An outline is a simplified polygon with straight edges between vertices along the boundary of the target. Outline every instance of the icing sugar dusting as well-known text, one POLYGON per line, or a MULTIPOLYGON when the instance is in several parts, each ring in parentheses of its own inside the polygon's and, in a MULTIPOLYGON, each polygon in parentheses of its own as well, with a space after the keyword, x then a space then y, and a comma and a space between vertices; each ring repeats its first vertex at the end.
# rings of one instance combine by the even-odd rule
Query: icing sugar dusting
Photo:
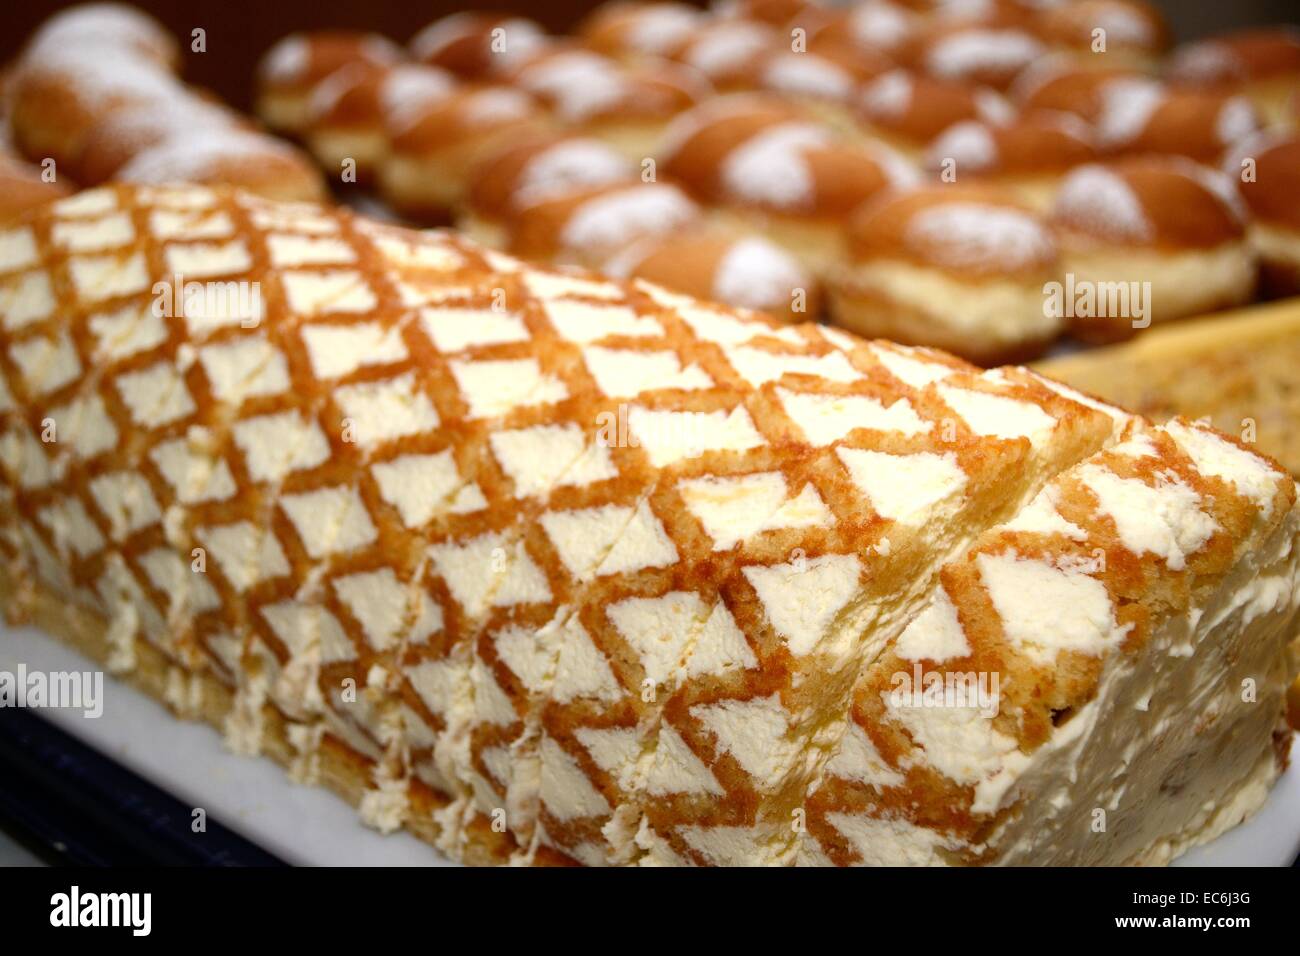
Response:
POLYGON ((855 8, 850 16, 849 25, 851 33, 856 41, 867 47, 893 48, 908 38, 913 32, 915 18, 907 12, 883 0, 871 0, 855 8))
POLYGON ((712 77, 728 72, 739 67, 750 57, 766 47, 772 34, 766 29, 750 21, 738 21, 719 24, 701 37, 691 46, 686 55, 686 62, 712 77))
POLYGON ((1099 165, 1086 165, 1075 170, 1063 181, 1056 198, 1053 214, 1056 219, 1078 227, 1090 234, 1104 236, 1123 241, 1147 242, 1152 238, 1154 231, 1139 199, 1126 182, 1111 171, 1099 165))
POLYGON ((632 167, 624 157, 599 141, 579 139, 559 143, 537 154, 524 166, 514 198, 516 205, 523 207, 577 186, 595 186, 626 179, 632 172, 632 167))
POLYGON ((663 54, 686 38, 700 18, 699 12, 683 5, 666 4, 647 8, 638 13, 627 38, 627 42, 631 48, 643 53, 658 55, 663 54))
POLYGON ((225 162, 262 164, 270 157, 295 158, 292 150, 281 142, 265 135, 220 127, 209 127, 200 129, 191 129, 137 155, 119 171, 116 178, 122 181, 154 184, 198 180, 217 174, 225 162))
POLYGON ((395 123, 399 124, 412 115, 448 97, 456 85, 450 75, 440 69, 418 65, 404 64, 394 68, 384 77, 379 94, 381 109, 395 123))
POLYGON ((793 290, 808 287, 808 279, 794 259, 783 250, 764 240, 756 238, 746 238, 737 241, 727 251, 719 263, 714 276, 713 294, 721 302, 756 309, 789 308, 793 290))
POLYGON ((729 154, 722 165, 721 176, 725 189, 735 197, 748 201, 782 207, 800 206, 810 202, 814 193, 813 175, 803 153, 808 148, 825 144, 830 137, 824 129, 805 123, 785 123, 768 129, 751 138, 729 154))
POLYGON ((1100 90, 1101 110, 1096 123, 1098 140, 1103 145, 1112 147, 1130 142, 1140 135, 1154 113, 1164 101, 1166 94, 1164 89, 1158 82, 1145 79, 1130 79, 1126 78, 1107 83, 1100 90))
POLYGON ((309 47, 305 39, 300 34, 286 38, 274 47, 263 62, 264 77, 278 83, 292 83, 306 74, 310 61, 309 47))
POLYGON ((1257 115, 1250 101, 1240 96, 1233 96, 1226 100, 1217 116, 1215 128, 1218 141, 1225 146, 1230 145, 1254 134, 1259 127, 1257 115))
POLYGON ((963 169, 977 171, 986 170, 996 165, 999 159, 999 149, 988 126, 978 121, 969 120, 957 123, 950 127, 937 138, 927 150, 926 165, 937 169, 947 160, 954 160, 959 171, 963 169))
POLYGON ((525 88, 538 95, 554 101, 556 113, 569 122, 582 120, 618 102, 626 93, 626 84, 613 62, 599 55, 585 52, 574 52, 560 55, 544 61, 526 70, 521 81, 525 88))
POLYGON ((466 116, 473 123, 489 123, 525 117, 531 111, 531 101, 527 95, 517 90, 506 88, 488 88, 475 92, 466 102, 466 116))
POLYGON ((823 58, 807 53, 797 54, 791 53, 773 59, 765 71, 763 81, 766 87, 780 92, 805 95, 841 101, 847 99, 852 90, 853 82, 849 74, 837 65, 823 58))
POLYGON ((903 116, 911 106, 914 87, 911 77, 901 69, 883 75, 863 89, 860 101, 861 108, 870 116, 879 118, 896 120, 903 116))
POLYGON ((943 39, 931 50, 926 60, 929 71, 936 75, 951 78, 963 78, 985 70, 1013 71, 1023 68, 1045 52, 1043 45, 1029 34, 1018 30, 967 30, 943 39))
POLYGON ((649 235, 662 235, 697 217, 698 211, 694 204, 676 188, 663 184, 638 184, 629 188, 593 198, 576 209, 562 231, 561 238, 564 245, 574 250, 604 250, 623 245, 633 239, 649 235))
POLYGON ((1028 214, 1008 208, 969 202, 959 202, 934 206, 921 210, 913 217, 905 232, 905 240, 909 246, 941 264, 954 267, 996 270, 1012 270, 1045 262, 1055 254, 1055 247, 1046 229, 1028 214))

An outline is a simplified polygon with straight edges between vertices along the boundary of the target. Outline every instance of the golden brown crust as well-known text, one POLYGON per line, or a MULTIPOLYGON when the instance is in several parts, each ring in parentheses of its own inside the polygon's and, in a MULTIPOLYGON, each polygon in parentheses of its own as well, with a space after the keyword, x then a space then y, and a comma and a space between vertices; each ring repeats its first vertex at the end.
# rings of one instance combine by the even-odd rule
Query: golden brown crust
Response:
POLYGON ((1285 138, 1270 138, 1243 145, 1241 149, 1232 151, 1224 171, 1236 181, 1238 190, 1255 221, 1292 230, 1300 230, 1300 137, 1293 135, 1285 138), (1247 177, 1242 163, 1252 158, 1254 168, 1251 176, 1247 177))
POLYGON ((1170 61, 1168 75, 1172 81, 1200 86, 1215 86, 1232 88, 1243 82, 1259 79, 1300 74, 1300 32, 1290 26, 1246 29, 1196 42, 1178 49, 1170 61))
POLYGON ((1021 71, 1045 54, 1046 48, 1018 14, 995 12, 972 22, 951 23, 939 20, 917 32, 898 54, 900 61, 914 69, 957 82, 991 87, 1000 90, 1006 90, 1021 71))
POLYGON ((1059 173, 1096 159, 1097 153, 1088 127, 1069 114, 1040 113, 1021 114, 1009 123, 964 121, 951 127, 932 142, 926 152, 926 165, 933 170, 942 170, 947 160, 955 160, 958 175, 971 172, 977 175, 1059 173))
POLYGON ((660 169, 675 181, 681 183, 693 194, 703 196, 717 193, 716 174, 722 158, 741 143, 767 128, 802 119, 806 116, 791 104, 772 96, 738 95, 711 101, 679 117, 665 134, 665 147, 660 156, 660 169))
POLYGON ((1005 118, 1011 114, 1005 102, 989 91, 980 91, 965 83, 931 77, 924 74, 900 70, 888 73, 865 85, 855 104, 860 119, 870 128, 878 129, 918 147, 926 145, 950 126, 964 120, 1005 118))
POLYGON ((483 159, 474 169, 467 190, 467 208, 476 216, 487 220, 502 219, 532 199, 538 191, 550 191, 562 183, 589 184, 612 181, 620 169, 627 178, 634 177, 636 170, 632 164, 608 147, 596 141, 579 136, 555 131, 537 131, 523 136, 483 159), (557 148, 565 157, 560 168, 550 175, 539 175, 538 166, 559 155, 557 148))
POLYGON ((1091 123, 1096 121, 1105 106, 1102 92, 1105 86, 1116 79, 1135 79, 1141 75, 1133 71, 1120 69, 1101 69, 1064 63, 1060 57, 1053 57, 1041 66, 1032 66, 1019 77, 1010 92, 1012 99, 1024 110, 1044 110, 1069 113, 1091 123))
POLYGON ((401 116, 397 126, 388 129, 394 153, 418 157, 460 147, 508 133, 512 136, 535 131, 544 126, 544 114, 533 99, 524 92, 509 87, 493 86, 466 86, 444 99, 427 105, 414 114, 401 116))
POLYGON ((617 0, 601 4, 589 13, 574 30, 575 35, 589 48, 609 56, 627 58, 665 55, 678 45, 704 17, 699 9, 684 3, 668 2, 640 2, 636 0, 617 0))
POLYGON ((308 94, 315 85, 340 68, 356 63, 377 67, 394 65, 402 59, 402 51, 388 39, 374 33, 345 30, 321 30, 308 33, 297 33, 284 37, 268 50, 259 63, 257 74, 259 95, 282 94, 308 94))
POLYGON ((1111 152, 1133 155, 1149 153, 1182 156, 1209 164, 1217 162, 1225 149, 1258 131, 1262 121, 1253 106, 1243 97, 1210 91, 1171 88, 1163 90, 1148 86, 1145 93, 1139 86, 1118 82, 1102 94, 1108 102, 1097 121, 1102 144, 1111 152), (1135 123, 1130 115, 1133 99, 1139 96, 1153 99, 1144 117, 1135 123))
POLYGON ((1216 172, 1175 157, 1154 157, 1116 160, 1083 168, 1065 181, 1052 216, 1053 225, 1073 236, 1118 243, 1125 247, 1145 246, 1170 249, 1208 249, 1239 240, 1245 235, 1245 225, 1239 212, 1234 208, 1230 182, 1216 172), (1113 204, 1100 202, 1099 189, 1105 189, 1113 204), (1114 184, 1120 184, 1119 192, 1109 189, 1114 184))
POLYGON ((489 78, 548 45, 551 41, 534 21, 510 14, 468 11, 444 17, 428 25, 413 37, 409 44, 413 57, 425 63, 442 68, 466 80, 481 81, 489 78))
POLYGON ((948 184, 925 187, 886 197, 863 208, 849 223, 849 253, 854 262, 881 260, 901 260, 971 278, 1009 277, 1037 281, 1057 264, 1057 249, 1046 224, 1037 215, 999 190, 972 184, 948 184), (977 248, 967 245, 971 237, 938 229, 918 228, 918 224, 946 211, 966 219, 980 210, 1004 216, 1010 229, 1001 243, 991 236, 977 248))
POLYGON ((688 65, 702 72, 716 88, 722 91, 732 91, 748 89, 748 77, 756 57, 767 56, 788 48, 788 40, 781 32, 764 23, 747 20, 713 20, 700 26, 669 53, 670 58, 688 65))
POLYGON ((1050 44, 1093 55, 1095 38, 1094 30, 1105 29, 1105 53, 1138 53, 1156 55, 1168 49, 1171 36, 1169 26, 1159 9, 1142 0, 1077 0, 1071 3, 1045 8, 1035 21, 1035 31, 1050 44))
POLYGON ((69 188, 61 182, 47 182, 42 179, 41 168, 25 162, 15 157, 0 154, 0 222, 10 220, 35 207, 69 194, 69 188))

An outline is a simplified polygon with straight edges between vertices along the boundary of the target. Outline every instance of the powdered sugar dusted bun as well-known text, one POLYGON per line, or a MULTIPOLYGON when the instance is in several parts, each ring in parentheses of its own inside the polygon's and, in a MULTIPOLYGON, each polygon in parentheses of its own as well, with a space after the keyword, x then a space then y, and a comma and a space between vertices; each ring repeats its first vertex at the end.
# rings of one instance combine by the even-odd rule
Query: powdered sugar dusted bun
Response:
POLYGON ((17 64, 5 86, 10 126, 16 146, 33 162, 52 157, 60 165, 74 162, 81 149, 87 132, 110 112, 127 106, 155 104, 183 95, 183 88, 165 67, 128 49, 97 48, 92 50, 76 46, 34 49, 17 64))
POLYGON ((820 294, 816 279, 792 255, 774 244, 756 236, 730 236, 709 227, 639 241, 601 267, 604 273, 620 278, 638 278, 684 294, 737 307, 759 310, 786 321, 799 322, 819 314, 820 294))
POLYGON ((1006 190, 1037 210, 1045 211, 1050 207, 1062 177, 1071 169, 1098 158, 1090 126, 1071 114, 1042 111, 1019 116, 1007 123, 968 120, 955 124, 933 141, 926 152, 925 167, 933 177, 969 177, 1006 190))
POLYGON ((692 68, 664 60, 627 65, 588 50, 570 49, 539 56, 508 76, 508 81, 534 95, 560 123, 601 139, 635 160, 644 159, 662 138, 665 127, 675 117, 711 96, 713 87, 703 75, 692 68))
POLYGON ((486 80, 516 66, 548 45, 550 40, 540 26, 532 20, 508 14, 467 11, 449 15, 433 22, 417 33, 409 43, 410 52, 419 61, 445 69, 466 80, 486 80))
POLYGON ((909 43, 903 57, 912 67, 942 79, 1006 89, 1021 71, 1046 53, 1045 45, 1028 29, 995 19, 988 22, 933 25, 918 33, 909 43))
POLYGON ((1099 144, 1103 150, 1115 153, 1138 154, 1152 153, 1180 155, 1205 163, 1217 162, 1227 147, 1248 137, 1259 129, 1259 116, 1246 97, 1215 92, 1172 88, 1149 79, 1115 79, 1100 87, 1101 109, 1095 122, 1099 144))
POLYGON ((1152 69, 1161 54, 1168 48, 1170 36, 1168 25, 1160 11, 1142 0, 1077 0, 1045 8, 1036 18, 1036 31, 1049 46, 1066 52, 1090 68, 1116 69, 1121 68, 1152 69))
POLYGON ((1167 74, 1172 83, 1239 91, 1250 98, 1265 118, 1272 122, 1279 122, 1285 117, 1289 101, 1300 82, 1300 30, 1292 25, 1244 30, 1186 45, 1175 51, 1169 63, 1167 74))
POLYGON ((755 89, 787 98, 805 107, 814 115, 842 129, 851 129, 853 125, 852 100, 862 84, 893 69, 896 64, 886 55, 876 51, 859 50, 839 45, 821 44, 816 51, 796 52, 786 49, 756 57, 751 66, 751 85, 755 89))
POLYGON ((144 58, 173 72, 179 63, 180 51, 176 39, 157 21, 134 7, 117 3, 90 3, 72 7, 52 16, 32 35, 27 48, 33 55, 40 56, 63 49, 78 48, 88 51, 113 50, 144 58))
POLYGON ((532 261, 600 266, 642 238, 674 235, 687 226, 700 221, 701 211, 678 187, 663 183, 644 183, 638 180, 630 183, 576 188, 562 195, 544 198, 517 211, 509 220, 507 250, 513 254, 532 261))
POLYGON ((217 127, 189 130, 168 138, 138 153, 117 172, 115 178, 122 182, 141 184, 191 183, 201 185, 230 185, 270 199, 289 201, 322 201, 327 192, 319 171, 301 152, 275 137, 255 131, 217 127))
POLYGON ((704 20, 704 14, 696 7, 674 2, 640 2, 636 0, 615 0, 598 6, 578 26, 575 33, 588 48, 612 57, 634 62, 650 57, 663 57, 681 45, 704 20))
POLYGON ((354 62, 343 67, 326 77, 313 88, 308 104, 308 120, 302 135, 308 147, 321 165, 336 175, 349 160, 354 165, 359 181, 369 181, 388 156, 387 117, 410 110, 417 110, 449 97, 458 84, 447 71, 421 64, 376 65, 365 62, 354 62))
POLYGON ((1261 276, 1265 290, 1272 295, 1300 295, 1300 137, 1293 133, 1275 133, 1255 137, 1230 150, 1223 164, 1224 173, 1232 179, 1250 214, 1248 233, 1261 264, 1261 276))
POLYGON ((304 130, 310 118, 309 99, 316 85, 340 68, 355 63, 383 66, 394 65, 403 58, 402 49, 378 34, 355 31, 330 30, 287 35, 268 50, 259 63, 257 73, 256 112, 262 120, 274 129, 297 134, 304 130))
POLYGON ((1072 114, 1090 123, 1095 123, 1106 105, 1103 95, 1105 86, 1115 80, 1142 80, 1144 75, 1134 71, 1083 65, 1069 57, 1057 54, 1043 59, 1030 66, 1018 76, 1009 93, 1013 102, 1023 110, 1047 110, 1072 114))
POLYGON ((717 175, 722 158, 738 145, 768 127, 808 119, 807 114, 788 101, 768 95, 735 94, 708 101, 683 114, 668 126, 656 152, 661 170, 699 196, 714 196, 718 189, 717 175))
POLYGON ((584 188, 636 180, 639 167, 602 141, 570 134, 546 133, 524 138, 487 157, 473 170, 465 203, 457 218, 457 226, 477 240, 493 247, 504 247, 506 222, 522 208, 584 188))
POLYGON ((16 157, 0 153, 0 223, 7 221, 37 206, 68 195, 70 191, 66 185, 57 181, 48 182, 43 179, 41 167, 28 163, 16 157))
POLYGON ((755 59, 789 48, 789 40, 782 32, 766 24, 747 20, 720 20, 705 23, 691 32, 670 54, 672 58, 702 72, 717 89, 724 91, 742 90, 748 88, 755 59))
POLYGON ((1219 172, 1178 157, 1142 157, 1080 167, 1064 180, 1052 212, 1052 222, 1060 238, 1066 270, 1079 290, 1122 291, 1130 305, 1121 309, 1095 307, 1074 312, 1119 314, 1075 314, 1071 327, 1083 338, 1104 341, 1128 337, 1149 324, 1195 315, 1247 301, 1253 292, 1256 276, 1255 260, 1246 235, 1242 206, 1229 180, 1219 172))
POLYGON ((463 200, 472 170, 481 159, 518 137, 537 132, 547 126, 546 115, 533 98, 521 90, 499 85, 461 88, 444 99, 431 102, 420 109, 393 115, 388 129, 391 155, 379 172, 379 189, 386 202, 409 217, 442 222, 463 200))
POLYGON ((905 154, 919 159, 925 146, 950 126, 963 120, 981 119, 999 122, 1012 118, 1013 110, 1006 100, 993 91, 900 69, 885 74, 865 84, 856 96, 854 103, 858 125, 864 134, 884 141, 905 154))
POLYGON ((110 111, 89 129, 84 139, 83 146, 70 172, 81 185, 90 186, 109 181, 136 155, 167 140, 188 135, 196 130, 249 128, 249 121, 219 104, 197 95, 179 95, 159 102, 138 103, 110 111))
POLYGON ((1030 210, 994 189, 958 184, 927 187, 884 199, 865 208, 849 222, 849 265, 828 283, 832 316, 836 323, 868 336, 888 338, 905 343, 941 347, 986 364, 1031 356, 1042 350, 1063 328, 1063 318, 1044 310, 1044 284, 1059 278, 1060 264, 1057 246, 1046 222, 1030 210))
MULTIPOLYGON (((818 50, 824 45, 842 46, 868 53, 892 54, 902 49, 916 35, 922 24, 922 17, 905 6, 886 0, 866 0, 825 18, 815 26, 808 29, 809 50, 818 50)), ((800 24, 802 20, 796 19, 794 25, 800 24)))

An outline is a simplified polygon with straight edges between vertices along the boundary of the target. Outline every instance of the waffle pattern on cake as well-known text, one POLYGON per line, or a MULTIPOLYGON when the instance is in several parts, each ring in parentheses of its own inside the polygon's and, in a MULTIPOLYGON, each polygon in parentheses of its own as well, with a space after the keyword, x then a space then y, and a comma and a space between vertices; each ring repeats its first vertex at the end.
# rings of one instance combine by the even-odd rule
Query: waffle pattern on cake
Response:
MULTIPOLYGON (((1149 439, 1160 465, 1133 464, 1131 416, 1015 368, 983 372, 948 357, 707 304, 653 287, 525 265, 448 234, 411 232, 318 206, 277 203, 220 188, 115 186, 79 193, 0 231, 0 459, 5 473, 2 546, 9 579, 76 605, 106 622, 114 668, 128 673, 144 648, 169 660, 182 709, 213 679, 234 695, 225 726, 232 746, 256 753, 268 724, 285 725, 307 778, 323 748, 345 748, 363 773, 362 817, 384 830, 408 824, 453 856, 476 862, 754 864, 834 857, 833 846, 810 852, 808 793, 837 795, 837 753, 878 715, 862 692, 943 586, 964 616, 981 606, 953 583, 965 561, 1059 490, 1061 515, 1110 548, 1123 582, 1087 576, 1090 590, 1126 587, 1158 617, 1176 613, 1182 590, 1237 575, 1254 541, 1294 538, 1293 483, 1271 464, 1207 432, 1170 429, 1149 439), (1206 536, 1126 537, 1126 518, 1081 488, 1090 469, 1107 469, 1157 515, 1201 508, 1206 536)), ((1138 635, 1070 646, 1069 668, 999 645, 994 624, 969 638, 1004 670, 1057 684, 1082 717, 1088 677, 1141 661, 1138 635)), ((1250 604, 1265 710, 1279 692, 1295 587, 1250 604)), ((973 784, 979 808, 1008 815, 1042 794, 1029 773, 993 798, 973 784)), ((911 791, 933 801, 972 782, 933 756, 911 791)), ((961 847, 978 836, 959 821, 921 820, 961 847)), ((1228 645, 1242 616, 1226 616, 1203 635, 1228 645)), ((1054 603, 1057 583, 1025 579, 1032 598, 1054 603)), ((924 769, 898 740, 881 757, 924 769)), ((1019 770, 1034 766, 1033 736, 1024 737, 1019 770)), ((1073 549, 1070 533, 1029 547, 1073 549)), ((1068 841, 1047 839, 1041 854, 1067 853, 1068 841)), ((1258 717, 1247 729, 1266 740, 1272 723, 1258 717)))

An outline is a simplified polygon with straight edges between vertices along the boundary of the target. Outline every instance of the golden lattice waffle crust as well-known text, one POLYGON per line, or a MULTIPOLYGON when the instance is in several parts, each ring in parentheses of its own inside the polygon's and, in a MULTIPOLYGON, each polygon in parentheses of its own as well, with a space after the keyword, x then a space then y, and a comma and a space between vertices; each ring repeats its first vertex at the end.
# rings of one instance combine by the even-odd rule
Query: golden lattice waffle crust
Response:
POLYGON ((454 856, 479 861, 618 863, 962 862, 1020 858, 1123 862, 1207 829, 1204 806, 1229 805, 1275 767, 1270 736, 1280 710, 1294 602, 1294 484, 1273 463, 1188 422, 1157 428, 1019 368, 983 372, 946 356, 710 305, 651 286, 523 265, 447 233, 416 233, 333 211, 190 187, 116 188, 76 194, 0 231, 1 549, 11 577, 103 619, 117 669, 129 672, 142 649, 166 656, 178 685, 217 680, 235 697, 225 728, 232 747, 257 752, 269 714, 286 725, 306 777, 322 747, 346 749, 364 771, 363 818, 384 830, 407 824, 454 856), (1059 803, 1064 779, 1121 817, 1161 784, 1125 770, 1132 763, 1184 768, 1175 810, 1088 838, 1059 803), (999 709, 909 707, 889 697, 896 674, 951 672, 998 678, 999 709), (1231 691, 1247 675, 1257 689, 1249 709, 1231 691), (1230 734, 1234 757, 1210 760, 1230 734))

